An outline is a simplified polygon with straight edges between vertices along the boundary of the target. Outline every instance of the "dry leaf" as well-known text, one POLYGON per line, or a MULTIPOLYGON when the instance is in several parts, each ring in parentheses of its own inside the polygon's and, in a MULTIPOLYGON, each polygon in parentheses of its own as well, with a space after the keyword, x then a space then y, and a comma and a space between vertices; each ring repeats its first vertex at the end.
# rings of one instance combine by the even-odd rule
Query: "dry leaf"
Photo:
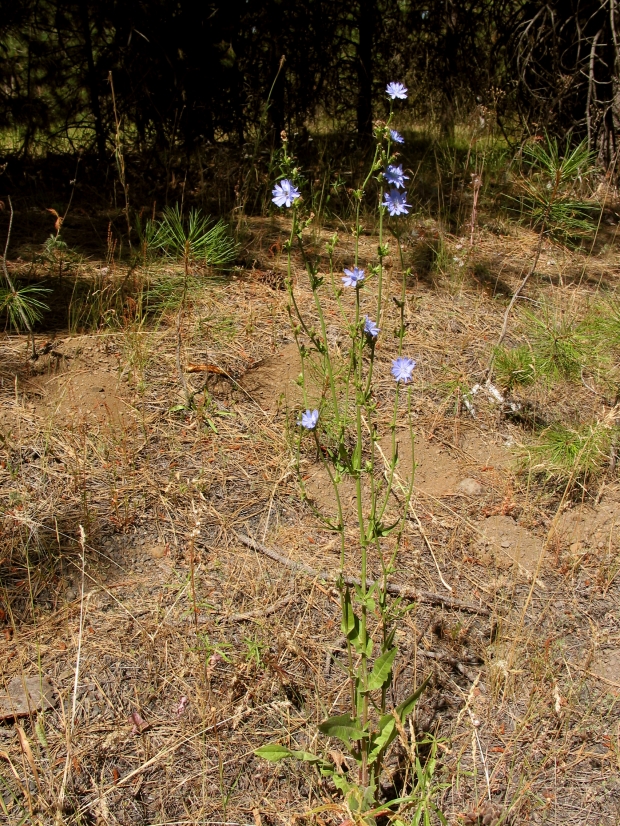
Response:
POLYGON ((191 363, 187 365, 186 370, 187 373, 193 373, 206 372, 223 375, 226 375, 226 371, 225 371, 216 365, 207 363, 195 364, 191 363))
POLYGON ((17 732, 22 750, 31 769, 40 792, 41 788, 37 768, 31 748, 25 733, 20 725, 16 724, 15 728, 17 732))
POLYGON ((57 233, 59 232, 63 222, 63 219, 54 208, 47 208, 47 211, 56 217, 56 222, 55 220, 54 228, 57 233))
POLYGON ((328 752, 328 753, 337 769, 342 773, 345 759, 345 756, 342 751, 335 749, 328 752))

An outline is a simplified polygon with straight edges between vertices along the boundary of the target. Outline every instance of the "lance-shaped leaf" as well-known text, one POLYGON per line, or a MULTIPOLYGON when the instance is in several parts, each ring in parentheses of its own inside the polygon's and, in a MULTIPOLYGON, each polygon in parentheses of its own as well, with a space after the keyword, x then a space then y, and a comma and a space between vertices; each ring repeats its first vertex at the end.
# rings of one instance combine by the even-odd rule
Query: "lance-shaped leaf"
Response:
POLYGON ((429 675, 413 694, 411 695, 395 709, 403 723, 408 715, 413 711, 419 698, 426 688, 431 678, 431 673, 429 675))
POLYGON ((255 750, 255 755, 271 762, 278 762, 284 759, 290 758, 310 763, 316 765, 323 774, 329 776, 335 772, 335 768, 332 764, 320 757, 310 752, 301 750, 293 751, 279 744, 273 743, 261 747, 255 750))
POLYGON ((372 737, 368 756, 368 764, 371 765, 376 761, 381 753, 394 738, 395 728, 395 720, 392 714, 387 714, 382 716, 379 722, 379 732, 372 737))
MULTIPOLYGON (((398 734, 393 713, 387 713, 380 718, 379 725, 379 732, 372 738, 371 745, 369 752, 369 763, 374 762, 385 749, 391 744, 398 734)), ((398 706, 395 710, 403 724, 408 715, 413 711, 418 700, 428 684, 431 675, 429 674, 425 681, 419 686, 417 690, 398 706)))
MULTIPOLYGON (((342 607, 342 613, 341 630, 355 650, 359 653, 365 653, 361 650, 365 647, 361 638, 361 627, 359 619, 355 612, 352 604, 349 590, 347 588, 344 595, 342 607)), ((370 654, 366 651, 367 655, 370 654)))
POLYGON ((271 762, 278 762, 286 758, 293 756, 293 752, 289 749, 279 744, 271 743, 256 749, 254 753, 258 756, 271 762))
POLYGON ((348 714, 339 715, 332 717, 319 724, 318 729, 325 735, 339 739, 351 750, 351 740, 359 740, 367 737, 367 732, 360 728, 358 722, 348 714))
POLYGON ((359 620, 354 611, 349 590, 347 587, 344 594, 342 608, 342 612, 341 629, 343 634, 350 640, 354 637, 356 637, 359 624, 359 620))
POLYGON ((393 648, 384 652, 375 662, 372 670, 368 677, 367 686, 367 691, 372 691, 383 687, 390 679, 392 671, 393 663, 397 653, 397 648, 393 648))

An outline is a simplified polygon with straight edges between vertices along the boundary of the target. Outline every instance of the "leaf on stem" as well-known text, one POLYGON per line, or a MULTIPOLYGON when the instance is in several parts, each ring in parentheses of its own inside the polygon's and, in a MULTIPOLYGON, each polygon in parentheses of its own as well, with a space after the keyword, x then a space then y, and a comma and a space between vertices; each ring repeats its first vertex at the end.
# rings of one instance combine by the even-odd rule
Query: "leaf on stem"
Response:
POLYGON ((318 729, 325 735, 339 739, 351 750, 351 741, 364 739, 367 737, 367 733, 359 727, 358 722, 351 717, 347 712, 345 714, 332 717, 318 725, 318 729))
POLYGON ((393 665, 397 652, 397 648, 393 648, 384 652, 375 662, 372 670, 368 677, 367 686, 367 691, 373 691, 381 688, 389 682, 391 678, 393 665))
POLYGON ((273 743, 261 747, 255 750, 255 755, 264 759, 270 762, 278 762, 288 757, 292 757, 293 753, 291 750, 279 744, 273 743))

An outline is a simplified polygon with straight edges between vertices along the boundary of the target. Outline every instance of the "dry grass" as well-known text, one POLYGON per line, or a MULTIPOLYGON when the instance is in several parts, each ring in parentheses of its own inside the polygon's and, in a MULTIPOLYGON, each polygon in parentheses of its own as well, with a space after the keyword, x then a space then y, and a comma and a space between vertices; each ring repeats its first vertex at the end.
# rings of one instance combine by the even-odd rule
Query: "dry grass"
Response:
MULTIPOLYGON (((337 569, 338 546, 302 502, 291 466, 294 390, 283 380, 273 356, 291 343, 283 289, 282 220, 251 223, 247 242, 255 268, 227 284, 211 284, 195 296, 184 327, 184 364, 209 365, 225 372, 188 373, 198 392, 196 412, 181 411, 173 325, 137 327, 56 341, 55 352, 29 364, 23 339, 6 336, 1 345, 0 467, 3 679, 41 674, 54 686, 53 706, 19 721, 0 724, 0 790, 7 822, 83 824, 339 823, 345 815, 332 788, 303 765, 264 763, 252 751, 272 739, 299 748, 316 747, 315 722, 343 705, 347 687, 338 663, 341 642, 338 594, 329 583, 310 579, 248 549, 235 536, 241 531, 316 569, 337 569), (250 378, 260 369, 272 396, 257 398, 250 378), (79 526, 86 534, 83 576, 79 526)), ((557 525, 575 498, 515 475, 506 446, 527 440, 532 422, 512 419, 482 396, 476 398, 476 420, 467 414, 462 394, 483 376, 502 322, 505 300, 531 259, 536 237, 522 231, 506 239, 482 232, 471 255, 447 238, 444 265, 411 279, 408 291, 406 351, 419 361, 413 392, 417 437, 438 451, 425 471, 430 482, 450 472, 482 480, 482 496, 416 490, 415 511, 400 548, 395 582, 448 595, 439 572, 452 589, 451 596, 488 610, 489 616, 418 602, 403 620, 393 691, 397 700, 431 671, 432 683, 416 713, 415 730, 442 737, 440 777, 448 785, 440 802, 449 823, 515 823, 615 824, 620 816, 620 679, 604 667, 620 644, 618 620, 618 534, 614 516, 601 549, 584 541, 579 548, 557 525), (540 566, 527 570, 500 547, 491 555, 480 540, 487 516, 514 517, 540 543, 540 566), (494 461, 484 459, 478 444, 496 452, 494 461)), ((584 308, 598 288, 616 289, 617 267, 611 259, 549 249, 527 297, 584 308)), ((586 388, 556 386, 528 400, 542 412, 598 406, 586 388)), ((611 472, 588 501, 620 516, 620 491, 611 472)), ((408 766, 405 749, 396 743, 383 784, 398 790, 408 766)), ((378 350, 378 399, 381 410, 389 395, 390 338, 378 350)), ((427 223, 405 247, 412 261, 439 230, 427 223)), ((311 307, 302 272, 296 277, 299 302, 311 307)), ((361 257, 374 255, 376 238, 363 237, 361 257)), ((347 551, 347 572, 356 573, 354 538, 347 551)), ((352 241, 345 239, 337 265, 348 262, 352 241)), ((303 470, 313 471, 314 456, 307 453, 303 470)), ((328 319, 337 325, 336 307, 327 306, 328 319)), ((383 321, 385 331, 396 325, 396 314, 383 321)), ((322 244, 332 232, 324 228, 316 242, 322 244)), ((510 335, 521 335, 517 316, 510 335)))

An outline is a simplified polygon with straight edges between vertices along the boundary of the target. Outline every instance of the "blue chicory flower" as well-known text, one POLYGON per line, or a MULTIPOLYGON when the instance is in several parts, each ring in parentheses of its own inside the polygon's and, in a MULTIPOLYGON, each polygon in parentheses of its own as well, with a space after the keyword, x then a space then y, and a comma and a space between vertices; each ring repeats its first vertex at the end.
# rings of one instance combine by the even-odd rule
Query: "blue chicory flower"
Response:
POLYGON ((365 317, 364 332, 372 338, 376 338, 381 329, 377 327, 376 323, 371 320, 367 314, 365 317))
POLYGON ((344 269, 345 276, 342 279, 344 286, 351 287, 358 287, 364 278, 364 270, 354 266, 353 269, 344 269))
POLYGON ((279 207, 286 206, 288 209, 300 196, 300 192, 291 181, 287 179, 284 179, 276 184, 272 192, 273 197, 271 201, 279 207))
POLYGON ((392 82, 387 85, 386 92, 389 98, 393 99, 407 99, 407 89, 402 83, 396 82, 392 82))
POLYGON ((396 166, 392 165, 388 165, 387 170, 383 173, 384 177, 390 186, 396 187, 397 189, 405 186, 405 180, 409 180, 409 177, 403 174, 402 165, 396 166))
POLYGON ((415 360, 405 357, 399 357, 393 361, 391 371, 392 375, 396 381, 406 383, 412 379, 412 374, 416 364, 415 360))
POLYGON ((301 419, 297 421, 298 425, 303 427, 308 430, 314 430, 318 422, 319 415, 319 411, 316 409, 312 411, 308 409, 301 415, 301 419))
POLYGON ((383 205, 388 209, 390 216, 406 215, 409 211, 410 205, 406 203, 407 194, 406 191, 399 192, 396 188, 392 188, 389 193, 385 193, 383 205))
POLYGON ((391 139, 396 143, 400 144, 404 144, 404 139, 400 133, 397 130, 391 129, 390 130, 391 139))

